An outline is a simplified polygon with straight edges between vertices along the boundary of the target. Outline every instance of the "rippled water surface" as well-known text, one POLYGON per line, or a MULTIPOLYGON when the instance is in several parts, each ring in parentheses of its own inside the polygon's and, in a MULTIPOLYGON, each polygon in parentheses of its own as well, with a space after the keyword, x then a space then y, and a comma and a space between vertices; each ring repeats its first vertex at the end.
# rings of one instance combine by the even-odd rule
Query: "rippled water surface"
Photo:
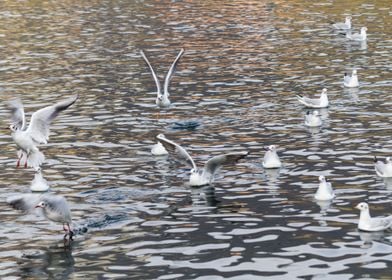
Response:
POLYGON ((252 279, 265 276, 269 279, 390 279, 392 260, 392 234, 387 232, 370 234, 357 231, 358 211, 353 208, 358 202, 368 201, 373 215, 391 215, 392 182, 375 176, 372 156, 392 156, 391 131, 391 75, 392 13, 390 1, 306 1, 139 1, 117 0, 14 1, 2 0, 0 6, 0 116, 1 120, 0 261, 0 279, 252 279), (9 122, 5 101, 14 96, 22 97, 28 117, 37 109, 77 92, 80 100, 53 122, 50 143, 41 147, 47 158, 42 170, 54 193, 65 195, 71 205, 75 228, 88 227, 88 233, 77 235, 71 247, 63 247, 61 226, 34 215, 24 216, 7 206, 5 200, 12 193, 28 192, 34 173, 31 169, 15 168, 16 150, 6 126, 9 122), (192 188, 188 186, 189 168, 167 157, 152 157, 150 151, 159 132, 185 146, 199 164, 222 152, 249 150, 251 154, 236 166, 224 167, 212 187, 192 188), (140 48, 145 51, 161 79, 182 46, 185 51, 170 86, 172 108, 159 111, 155 105, 155 84, 139 53, 140 48), (296 101, 295 94, 317 95, 323 87, 328 88, 331 107, 320 111, 324 122, 320 129, 308 129, 302 124, 306 111, 296 101), (369 27, 367 45, 351 43, 330 29, 330 22, 342 21, 350 13, 356 32, 362 26, 369 27), (326 175, 338 194, 331 204, 313 201, 319 175, 326 175), (284 167, 279 170, 264 170, 261 165, 265 145, 277 144, 284 167), (342 74, 356 67, 361 85, 359 89, 343 89, 342 74), (183 126, 189 121, 199 125, 190 130, 183 126))

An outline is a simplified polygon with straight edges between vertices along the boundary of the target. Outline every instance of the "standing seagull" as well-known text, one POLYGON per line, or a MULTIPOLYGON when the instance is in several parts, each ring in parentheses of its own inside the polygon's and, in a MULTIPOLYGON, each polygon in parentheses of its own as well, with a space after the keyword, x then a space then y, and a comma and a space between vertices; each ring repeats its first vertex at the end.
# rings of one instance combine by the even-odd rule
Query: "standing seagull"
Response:
POLYGON ((231 153, 215 156, 208 160, 205 164, 203 170, 198 169, 194 161, 187 151, 179 145, 168 139, 162 134, 159 134, 157 137, 158 141, 162 144, 169 153, 170 154, 179 158, 185 161, 192 166, 190 178, 190 186, 201 186, 211 184, 214 178, 214 176, 221 167, 222 165, 229 164, 234 164, 241 159, 247 156, 249 152, 237 152, 231 153))
POLYGON ((271 145, 267 147, 267 151, 264 156, 262 164, 264 168, 280 168, 282 165, 276 150, 276 146, 275 145, 271 145))
POLYGON ((176 66, 180 58, 183 54, 184 53, 184 49, 182 48, 174 61, 166 75, 164 83, 163 94, 162 93, 161 85, 157 76, 154 70, 142 49, 140 52, 144 60, 149 67, 157 87, 157 93, 156 104, 160 107, 166 107, 170 106, 171 103, 169 99, 170 94, 169 93, 168 89, 172 76, 175 71, 176 66))
POLYGON ((306 107, 309 108, 325 108, 329 106, 329 103, 327 94, 327 90, 328 89, 324 88, 321 93, 320 98, 316 99, 313 99, 299 95, 297 95, 297 97, 298 101, 306 107))
POLYGON ((54 105, 48 106, 37 111, 32 115, 30 123, 27 128, 26 125, 24 109, 20 99, 14 99, 8 102, 11 109, 12 117, 12 123, 10 126, 11 134, 14 141, 19 149, 18 156, 17 167, 19 167, 21 159, 25 156, 26 158, 24 166, 34 167, 34 169, 38 169, 45 159, 43 153, 39 151, 37 145, 42 144, 46 144, 49 139, 49 127, 52 120, 62 111, 66 109, 74 103, 78 99, 78 94, 63 101, 59 102, 54 105))
POLYGON ((25 213, 29 213, 33 212, 36 208, 40 208, 44 216, 49 220, 63 224, 63 228, 65 232, 64 239, 68 236, 71 241, 74 233, 71 229, 70 224, 72 222, 71 213, 67 202, 65 198, 61 196, 55 195, 45 194, 41 195, 37 194, 21 194, 19 195, 12 196, 7 199, 7 203, 15 209, 23 211, 25 213))
POLYGON ((380 160, 379 161, 375 156, 374 161, 376 174, 381 177, 386 178, 392 177, 392 161, 391 157, 386 157, 386 161, 385 163, 380 160))
POLYGON ((367 40, 367 35, 366 30, 367 32, 367 27, 362 27, 360 33, 356 33, 352 34, 350 32, 346 34, 346 38, 352 41, 362 42, 367 40))
POLYGON ((344 24, 343 22, 334 23, 333 25, 332 25, 334 29, 341 30, 350 30, 351 28, 351 21, 352 17, 350 16, 346 16, 344 24))
POLYGON ((332 188, 332 186, 330 182, 327 182, 326 178, 323 176, 319 176, 319 180, 320 182, 317 190, 314 196, 316 200, 324 201, 327 200, 332 200, 335 196, 335 194, 332 188))
POLYGON ((360 210, 360 216, 358 224, 358 229, 365 231, 382 231, 392 227, 392 215, 391 215, 387 217, 378 217, 372 218, 370 215, 368 203, 362 202, 355 207, 356 208, 360 210))
POLYGON ((354 87, 358 87, 359 85, 358 77, 357 74, 357 70, 355 69, 352 70, 352 74, 351 76, 347 73, 344 74, 344 86, 347 87, 353 88, 354 87))

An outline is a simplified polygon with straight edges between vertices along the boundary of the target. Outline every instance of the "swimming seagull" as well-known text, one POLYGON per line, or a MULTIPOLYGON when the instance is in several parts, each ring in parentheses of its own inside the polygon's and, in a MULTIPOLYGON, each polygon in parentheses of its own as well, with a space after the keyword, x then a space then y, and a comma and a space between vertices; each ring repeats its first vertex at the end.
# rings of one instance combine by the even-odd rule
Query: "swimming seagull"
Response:
POLYGON ((312 113, 308 111, 305 116, 305 125, 309 127, 318 127, 322 125, 322 121, 319 113, 316 109, 316 111, 312 111, 314 112, 312 113))
POLYGON ((63 228, 65 232, 64 238, 65 240, 68 235, 70 240, 72 240, 74 233, 71 229, 70 224, 72 222, 71 213, 66 199, 62 196, 47 194, 21 194, 12 196, 7 199, 7 203, 15 209, 20 210, 25 213, 32 213, 35 209, 40 208, 44 217, 51 221, 63 224, 63 228))
POLYGON ((355 69, 352 70, 352 74, 351 76, 347 73, 344 74, 344 86, 347 87, 353 88, 354 87, 358 87, 359 85, 358 77, 357 74, 357 70, 355 69))
POLYGON ((38 170, 36 170, 34 178, 30 186, 30 190, 34 192, 43 192, 47 191, 50 187, 47 181, 43 178, 41 170, 41 168, 38 168, 38 170))
POLYGON ((352 17, 350 16, 346 16, 344 24, 343 22, 339 22, 332 25, 334 29, 341 30, 350 30, 351 28, 351 21, 352 17))
POLYGON ((317 190, 314 196, 316 200, 324 201, 327 200, 332 200, 335 196, 335 194, 332 188, 332 187, 331 183, 326 180, 325 176, 319 176, 319 182, 320 182, 317 190))
POLYGON ((391 215, 387 217, 378 217, 372 218, 370 215, 368 203, 362 202, 355 207, 356 208, 360 210, 360 216, 358 224, 358 229, 365 231, 382 231, 392 227, 392 215, 391 215))
POLYGON ((163 94, 162 92, 161 85, 157 76, 148 59, 144 53, 143 50, 140 50, 140 53, 148 66, 149 67, 157 87, 157 93, 156 104, 160 107, 166 107, 170 106, 171 103, 169 99, 170 94, 169 93, 168 89, 172 76, 175 71, 176 66, 180 58, 183 54, 184 53, 184 49, 182 48, 174 61, 166 75, 164 83, 163 94))
POLYGON ((276 147, 275 145, 271 145, 267 147, 267 151, 264 156, 262 164, 264 168, 279 168, 283 165, 282 164, 276 151, 276 147))
POLYGON ((362 42, 367 40, 367 32, 366 34, 367 29, 366 27, 362 27, 360 31, 360 33, 356 33, 352 34, 349 32, 346 34, 346 38, 352 41, 362 42))
POLYGON ((316 99, 313 99, 299 95, 297 95, 297 97, 298 101, 304 105, 305 107, 312 108, 325 108, 329 106, 329 103, 327 94, 327 90, 328 89, 324 88, 321 93, 320 98, 316 99))
POLYGON ((392 177, 392 161, 391 157, 386 157, 386 161, 385 163, 380 160, 377 159, 377 157, 374 157, 375 169, 377 175, 384 178, 392 177))
POLYGON ((37 145, 42 144, 46 144, 49 139, 49 127, 52 120, 62 111, 66 109, 73 104, 74 104, 78 97, 78 95, 76 95, 50 106, 45 107, 33 113, 28 127, 26 127, 26 123, 23 105, 20 99, 14 99, 9 101, 8 103, 11 110, 12 118, 12 123, 10 126, 11 134, 14 141, 19 149, 18 154, 17 167, 19 167, 21 159, 25 156, 26 158, 24 166, 34 167, 32 168, 37 169, 44 162, 45 158, 42 152, 39 151, 37 145))
POLYGON ((189 182, 191 186, 201 186, 211 184, 214 178, 214 176, 221 167, 222 165, 229 164, 235 164, 241 159, 247 156, 249 152, 236 152, 215 156, 208 160, 205 164, 203 170, 200 170, 196 165, 194 161, 187 151, 179 145, 168 139, 162 134, 159 134, 157 137, 158 141, 162 144, 169 153, 174 156, 185 161, 192 166, 192 168, 189 182))
POLYGON ((154 145, 153 146, 151 150, 151 153, 156 156, 167 155, 168 153, 164 146, 158 141, 158 143, 154 145))

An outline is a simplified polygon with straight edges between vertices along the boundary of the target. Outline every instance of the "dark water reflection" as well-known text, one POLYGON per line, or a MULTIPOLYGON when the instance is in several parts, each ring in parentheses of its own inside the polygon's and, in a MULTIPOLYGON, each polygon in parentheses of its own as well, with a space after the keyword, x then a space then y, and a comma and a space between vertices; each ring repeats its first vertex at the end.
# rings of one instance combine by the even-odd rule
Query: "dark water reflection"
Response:
MULTIPOLYGON (((55 192, 66 196, 71 203, 76 229, 89 228, 88 233, 78 235, 70 248, 64 248, 60 227, 35 216, 21 216, 6 206, 5 198, 12 193, 26 192, 34 175, 31 170, 15 169, 15 148, 6 129, 2 129, 0 137, 2 171, 1 175, 0 210, 2 225, 0 232, 0 278, 58 279, 75 278, 178 279, 249 279, 266 275, 270 279, 321 278, 389 278, 392 252, 391 233, 362 233, 355 230, 359 213, 352 207, 361 201, 369 201, 374 215, 391 214, 391 181, 377 178, 373 169, 373 155, 386 156, 392 152, 390 140, 391 34, 390 1, 347 1, 338 5, 332 1, 116 1, 70 1, 2 1, 0 12, 0 96, 2 101, 16 95, 22 96, 28 113, 68 95, 79 93, 80 100, 54 122, 49 144, 41 147, 47 158, 43 173, 55 192), (187 147, 198 163, 224 151, 250 150, 249 158, 236 166, 225 168, 213 186, 197 189, 188 187, 188 169, 166 157, 151 157, 150 149, 158 133, 163 133, 187 147), (172 109, 158 112, 155 106, 155 85, 139 53, 140 48, 146 49, 159 74, 164 74, 181 46, 186 50, 171 84, 172 109), (313 95, 324 87, 328 88, 331 108, 321 111, 323 126, 317 130, 304 127, 305 110, 296 102, 295 94, 313 95), (367 25, 369 36, 367 45, 350 43, 329 29, 329 22, 342 21, 346 14, 352 14, 355 30, 367 25), (319 174, 327 176, 336 190, 337 198, 331 203, 317 203, 313 198, 319 174), (262 170, 263 146, 277 143, 284 166, 279 170, 262 170), (354 67, 358 69, 361 85, 360 89, 342 89, 342 75, 354 67), (182 129, 183 122, 198 123, 193 129, 182 129)), ((5 104, 0 102, 2 128, 8 122, 5 104)))

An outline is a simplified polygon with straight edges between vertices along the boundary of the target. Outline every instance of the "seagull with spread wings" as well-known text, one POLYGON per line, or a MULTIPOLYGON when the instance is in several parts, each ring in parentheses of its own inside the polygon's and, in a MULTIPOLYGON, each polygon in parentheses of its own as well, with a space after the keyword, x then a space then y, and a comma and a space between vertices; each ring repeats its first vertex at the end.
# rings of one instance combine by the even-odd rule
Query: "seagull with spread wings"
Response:
POLYGON ((160 107, 166 107, 170 106, 171 102, 170 103, 169 96, 170 96, 168 88, 169 88, 169 84, 174 73, 179 60, 183 54, 184 53, 184 49, 182 48, 174 61, 166 75, 164 83, 163 94, 160 82, 155 72, 148 59, 142 49, 140 52, 144 60, 148 66, 150 70, 156 85, 157 89, 157 93, 156 104, 160 107))
POLYGON ((24 157, 26 158, 24 166, 34 167, 34 169, 38 169, 45 159, 43 153, 39 151, 37 145, 42 144, 46 144, 49 139, 49 130, 51 122, 60 112, 66 109, 77 101, 78 95, 76 95, 50 106, 45 107, 32 114, 31 120, 29 125, 27 128, 23 105, 20 99, 14 99, 9 101, 8 104, 11 110, 12 119, 12 123, 9 128, 10 128, 12 137, 18 148, 19 148, 18 155, 17 167, 19 167, 21 159, 24 157))
POLYGON ((74 233, 71 229, 70 224, 72 223, 72 219, 70 210, 67 201, 63 196, 47 194, 39 195, 41 194, 20 194, 12 196, 7 199, 7 203, 13 207, 14 209, 19 210, 26 214, 34 212, 37 208, 41 209, 43 216, 49 220, 55 222, 63 224, 63 228, 65 232, 64 239, 68 236, 71 241, 74 233))
POLYGON ((159 134, 157 137, 158 141, 162 144, 169 153, 169 154, 174 156, 181 160, 185 160, 189 164, 192 166, 190 178, 189 182, 191 186, 201 186, 211 184, 213 180, 215 175, 222 165, 234 164, 240 160, 248 155, 248 152, 236 152, 215 156, 208 160, 205 164, 203 169, 199 169, 195 163, 193 159, 186 150, 179 145, 168 139, 162 134, 159 134))

